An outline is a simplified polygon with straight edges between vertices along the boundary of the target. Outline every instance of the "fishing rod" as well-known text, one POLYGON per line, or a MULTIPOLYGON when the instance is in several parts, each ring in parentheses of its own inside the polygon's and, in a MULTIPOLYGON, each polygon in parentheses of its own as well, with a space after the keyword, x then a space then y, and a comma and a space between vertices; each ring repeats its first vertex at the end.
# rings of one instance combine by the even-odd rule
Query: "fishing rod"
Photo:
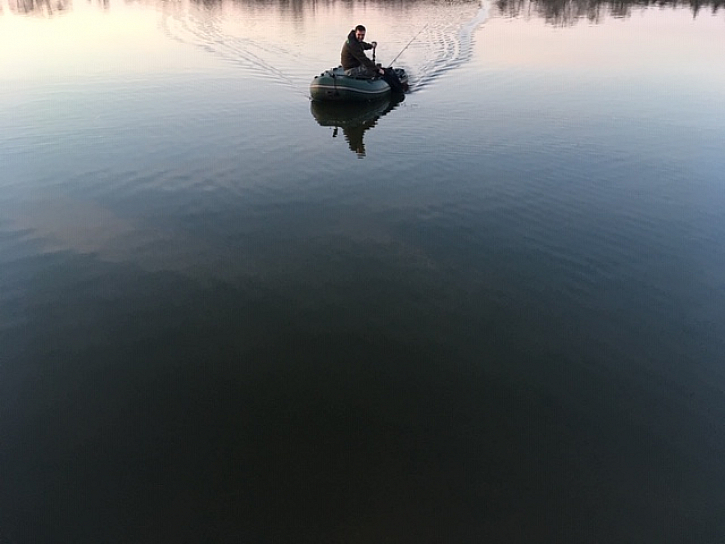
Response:
POLYGON ((419 30, 419 31, 398 54, 390 63, 389 67, 392 67, 393 64, 412 43, 420 34, 421 33, 427 28, 428 24, 427 24, 423 27, 419 30))

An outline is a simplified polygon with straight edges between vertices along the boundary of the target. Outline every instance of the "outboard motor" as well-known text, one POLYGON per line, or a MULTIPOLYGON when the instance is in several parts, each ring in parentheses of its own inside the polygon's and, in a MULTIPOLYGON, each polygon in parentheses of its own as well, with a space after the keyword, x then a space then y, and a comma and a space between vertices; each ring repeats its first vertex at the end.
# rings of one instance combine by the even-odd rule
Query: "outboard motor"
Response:
POLYGON ((392 67, 384 68, 384 74, 382 78, 391 88, 392 92, 399 94, 403 94, 405 90, 404 86, 398 77, 395 73, 392 67))

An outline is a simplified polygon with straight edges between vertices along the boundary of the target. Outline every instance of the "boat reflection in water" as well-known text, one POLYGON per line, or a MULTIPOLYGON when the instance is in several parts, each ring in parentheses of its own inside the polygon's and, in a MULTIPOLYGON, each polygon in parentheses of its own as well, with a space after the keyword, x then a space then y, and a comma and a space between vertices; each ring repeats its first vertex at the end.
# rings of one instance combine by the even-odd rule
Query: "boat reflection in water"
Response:
POLYGON ((333 138, 337 137, 341 128, 351 150, 361 158, 365 156, 365 150, 363 138, 365 132, 375 126, 379 118, 385 115, 394 109, 404 100, 404 96, 396 97, 388 97, 369 102, 343 102, 311 101, 311 113, 320 126, 333 127, 333 138))

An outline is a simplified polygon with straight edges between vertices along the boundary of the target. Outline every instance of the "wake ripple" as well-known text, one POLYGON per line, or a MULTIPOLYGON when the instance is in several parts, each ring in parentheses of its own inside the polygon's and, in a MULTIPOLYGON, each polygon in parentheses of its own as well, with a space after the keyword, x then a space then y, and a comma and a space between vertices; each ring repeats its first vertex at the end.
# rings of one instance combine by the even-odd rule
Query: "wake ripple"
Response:
POLYGON ((295 65, 303 60, 298 51, 281 47, 273 43, 246 37, 235 36, 223 31, 225 17, 222 13, 203 12, 199 18, 191 11, 184 10, 164 14, 159 24, 160 29, 166 37, 183 44, 195 46, 251 73, 256 77, 270 80, 288 87, 299 93, 304 94, 300 88, 301 79, 276 66, 295 65))
MULTIPOLYGON (((475 32, 487 19, 489 10, 487 2, 482 1, 473 17, 463 22, 457 21, 446 21, 446 12, 438 21, 434 20, 428 26, 426 38, 421 38, 415 41, 419 44, 409 56, 406 68, 410 73, 411 87, 414 91, 424 88, 431 84, 446 73, 468 62, 472 58, 475 32)), ((408 51, 401 55, 404 59, 408 51)))
MULTIPOLYGON (((319 70, 320 58, 304 57, 304 48, 284 40, 285 31, 280 26, 276 41, 260 29, 274 26, 263 11, 230 13, 224 9, 202 9, 182 2, 177 4, 167 4, 159 24, 161 32, 168 38, 183 44, 194 46, 242 69, 255 78, 268 80, 287 87, 297 94, 306 96, 310 76, 319 70)), ((423 33, 415 38, 400 56, 400 62, 394 63, 408 70, 413 91, 425 88, 449 71, 469 61, 472 57, 475 32, 488 17, 488 0, 471 1, 461 0, 442 4, 427 3, 418 11, 405 14, 412 17, 410 28, 424 27, 415 21, 416 17, 426 24, 423 33)), ((338 44, 336 40, 331 47, 337 56, 338 44)), ((404 48, 409 38, 398 46, 404 48)))

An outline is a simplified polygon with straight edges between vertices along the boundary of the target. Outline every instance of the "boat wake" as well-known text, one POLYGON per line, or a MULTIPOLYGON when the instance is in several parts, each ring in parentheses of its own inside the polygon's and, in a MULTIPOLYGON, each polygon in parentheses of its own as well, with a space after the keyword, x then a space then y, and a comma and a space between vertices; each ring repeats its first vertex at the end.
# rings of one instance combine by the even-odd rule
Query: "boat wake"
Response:
POLYGON ((163 16, 159 24, 161 30, 168 38, 183 44, 195 46, 225 61, 243 69, 255 78, 267 79, 288 87, 304 95, 303 87, 308 83, 309 74, 292 74, 290 67, 312 61, 303 57, 298 50, 271 42, 263 36, 257 36, 247 28, 230 30, 226 28, 230 19, 229 15, 222 12, 178 4, 178 9, 164 10, 163 16), (244 37, 236 34, 233 30, 244 33, 244 37))
MULTIPOLYGON (((348 27, 331 29, 326 19, 282 17, 270 7, 261 8, 253 3, 213 1, 199 3, 187 0, 162 3, 159 26, 165 37, 187 45, 191 45, 241 69, 251 78, 268 80, 287 87, 295 93, 307 96, 310 78, 321 70, 334 66, 339 60, 339 47, 348 27), (306 33, 295 32, 296 27, 306 27, 306 33)), ((427 86, 447 72, 469 61, 472 57, 475 32, 488 17, 488 0, 451 0, 444 3, 424 2, 410 8, 400 8, 401 12, 392 17, 389 13, 370 13, 369 20, 377 36, 396 38, 384 43, 385 54, 393 58, 392 52, 402 52, 394 65, 405 69, 410 77, 410 86, 413 91, 427 86), (407 28, 424 30, 410 43, 411 36, 401 32, 397 21, 403 18, 408 21, 407 28)), ((341 9, 329 16, 336 21, 349 17, 349 10, 341 9)), ((386 62, 381 56, 377 62, 386 62)))
MULTIPOLYGON (((401 57, 400 65, 410 74, 410 86, 413 91, 419 90, 431 84, 447 72, 456 68, 469 61, 472 56, 476 30, 488 19, 488 3, 484 0, 479 4, 470 6, 476 8, 474 12, 464 9, 457 10, 455 14, 461 17, 452 17, 450 7, 438 18, 434 18, 424 32, 401 57)), ((435 8, 427 7, 428 13, 435 8)))

